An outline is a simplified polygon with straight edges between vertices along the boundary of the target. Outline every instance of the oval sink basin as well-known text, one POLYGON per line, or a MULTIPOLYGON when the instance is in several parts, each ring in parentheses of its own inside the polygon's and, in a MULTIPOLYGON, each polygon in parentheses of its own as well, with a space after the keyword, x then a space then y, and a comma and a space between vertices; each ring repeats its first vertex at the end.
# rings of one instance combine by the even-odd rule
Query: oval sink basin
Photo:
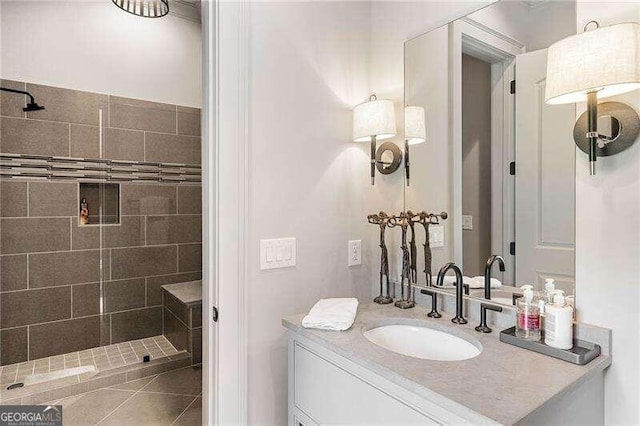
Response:
POLYGON ((481 350, 467 340, 445 332, 429 328, 409 325, 384 325, 364 332, 364 336, 373 343, 388 350, 401 354, 422 359, 441 361, 458 361, 472 358, 480 354, 481 350))

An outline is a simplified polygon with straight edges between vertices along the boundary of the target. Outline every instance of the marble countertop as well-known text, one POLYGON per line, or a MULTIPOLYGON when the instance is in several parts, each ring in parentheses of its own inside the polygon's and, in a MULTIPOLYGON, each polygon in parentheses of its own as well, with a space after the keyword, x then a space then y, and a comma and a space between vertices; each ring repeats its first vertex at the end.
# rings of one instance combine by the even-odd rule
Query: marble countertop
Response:
POLYGON ((478 333, 474 329, 478 321, 470 317, 467 325, 457 325, 450 322, 451 316, 446 313, 439 320, 426 317, 427 310, 421 307, 402 311, 392 305, 379 305, 372 303, 360 303, 354 324, 349 330, 341 332, 306 329, 301 326, 303 314, 286 317, 281 321, 286 328, 330 350, 423 397, 431 400, 452 412, 462 414, 470 410, 502 424, 514 424, 545 404, 576 388, 612 364, 610 356, 601 355, 585 366, 580 366, 500 342, 498 328, 489 334, 478 333), (451 333, 482 346, 483 350, 477 357, 467 360, 450 362, 425 360, 398 354, 382 348, 368 341, 362 333, 367 330, 385 324, 399 324, 424 325, 451 333))

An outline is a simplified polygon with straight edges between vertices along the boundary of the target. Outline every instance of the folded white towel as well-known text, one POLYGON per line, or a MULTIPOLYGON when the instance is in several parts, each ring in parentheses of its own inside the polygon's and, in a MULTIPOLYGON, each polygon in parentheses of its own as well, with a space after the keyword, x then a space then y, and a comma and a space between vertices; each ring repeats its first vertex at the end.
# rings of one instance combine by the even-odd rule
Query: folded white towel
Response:
MULTIPOLYGON (((472 289, 477 289, 484 288, 484 276, 479 276, 471 277, 463 276, 463 284, 467 284, 472 289)), ((447 288, 455 288, 455 283, 456 277, 453 275, 449 275, 444 277, 443 283, 442 287, 447 288)), ((503 284, 497 279, 491 277, 490 284, 491 288, 498 288, 503 284)))
POLYGON ((314 328, 326 330, 332 330, 341 331, 349 329, 352 325, 355 319, 358 303, 357 298, 334 298, 330 299, 320 299, 312 308, 309 313, 302 321, 303 328, 314 328))
MULTIPOLYGON (((448 275, 444 277, 443 282, 443 288, 455 288, 455 285, 456 279, 455 275, 448 275)), ((473 281, 471 277, 463 276, 463 284, 468 284, 473 289, 472 285, 475 285, 475 281, 473 281)))
MULTIPOLYGON (((484 276, 476 276, 472 278, 471 279, 473 283, 474 284, 470 284, 470 288, 484 288, 484 276)), ((502 286, 502 285, 501 281, 495 278, 491 278, 490 281, 490 287, 493 288, 498 288, 502 286)))

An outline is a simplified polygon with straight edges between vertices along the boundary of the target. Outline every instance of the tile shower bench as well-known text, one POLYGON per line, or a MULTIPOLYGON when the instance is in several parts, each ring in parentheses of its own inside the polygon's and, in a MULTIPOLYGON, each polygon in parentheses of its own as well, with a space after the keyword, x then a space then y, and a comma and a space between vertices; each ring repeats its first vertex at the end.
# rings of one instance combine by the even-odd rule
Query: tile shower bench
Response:
POLYGON ((202 280, 162 285, 163 305, 163 335, 179 350, 184 349, 192 355, 192 364, 200 364, 202 359, 202 280))

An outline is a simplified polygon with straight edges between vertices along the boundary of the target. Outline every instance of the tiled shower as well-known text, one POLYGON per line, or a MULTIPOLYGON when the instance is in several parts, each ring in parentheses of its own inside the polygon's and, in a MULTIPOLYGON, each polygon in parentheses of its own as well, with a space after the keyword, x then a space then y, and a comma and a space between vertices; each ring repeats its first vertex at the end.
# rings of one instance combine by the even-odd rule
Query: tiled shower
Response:
POLYGON ((183 351, 163 339, 163 317, 172 316, 172 311, 163 307, 162 285, 201 280, 202 231, 200 169, 200 109, 21 82, 1 80, 1 86, 30 92, 47 109, 24 113, 25 96, 1 92, 0 97, 0 366, 20 365, 26 362, 75 353, 93 356, 99 346, 118 351, 124 348, 143 357, 147 345, 158 356, 183 351), (89 213, 85 225, 81 219, 82 206, 89 213), (161 350, 164 341, 172 347, 161 350), (124 347, 122 342, 138 342, 124 347))

